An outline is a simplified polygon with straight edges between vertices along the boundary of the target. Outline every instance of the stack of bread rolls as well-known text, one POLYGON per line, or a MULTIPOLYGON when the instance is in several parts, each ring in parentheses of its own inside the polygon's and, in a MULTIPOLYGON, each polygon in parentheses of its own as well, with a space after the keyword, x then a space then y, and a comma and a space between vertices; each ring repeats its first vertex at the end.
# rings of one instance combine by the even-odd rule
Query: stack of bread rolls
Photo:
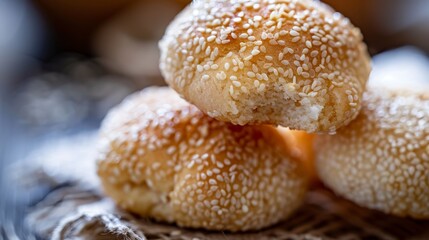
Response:
POLYGON ((189 5, 173 20, 159 44, 161 52, 160 69, 169 87, 151 87, 130 96, 108 114, 101 127, 99 150, 98 171, 104 190, 120 207, 143 216, 185 227, 227 231, 257 230, 269 226, 287 218, 302 204, 310 179, 314 178, 313 147, 313 133, 316 133, 317 167, 323 181, 336 192, 363 205, 400 215, 429 217, 428 195, 428 96, 403 95, 375 90, 364 93, 370 72, 370 59, 360 33, 347 19, 324 4, 310 0, 198 0, 189 5))

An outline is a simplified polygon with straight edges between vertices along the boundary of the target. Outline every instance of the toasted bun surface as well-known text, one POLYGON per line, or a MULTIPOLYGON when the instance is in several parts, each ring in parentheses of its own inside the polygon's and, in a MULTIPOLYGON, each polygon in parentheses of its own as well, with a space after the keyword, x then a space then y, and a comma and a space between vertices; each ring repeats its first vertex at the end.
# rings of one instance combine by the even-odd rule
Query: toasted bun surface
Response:
POLYGON ((275 128, 270 126, 238 126, 212 119, 181 99, 174 91, 167 88, 149 88, 128 98, 121 104, 110 112, 102 125, 98 171, 105 193, 111 197, 122 207, 138 214, 154 218, 161 221, 176 222, 179 226, 217 230, 242 231, 266 227, 288 217, 302 202, 306 190, 307 178, 300 162, 275 128))
POLYGON ((302 131, 291 130, 287 128, 279 127, 278 128, 279 131, 285 139, 289 147, 292 147, 296 153, 303 162, 306 171, 311 183, 316 183, 318 179, 316 172, 315 165, 314 146, 313 148, 315 134, 310 134, 306 132, 302 131))

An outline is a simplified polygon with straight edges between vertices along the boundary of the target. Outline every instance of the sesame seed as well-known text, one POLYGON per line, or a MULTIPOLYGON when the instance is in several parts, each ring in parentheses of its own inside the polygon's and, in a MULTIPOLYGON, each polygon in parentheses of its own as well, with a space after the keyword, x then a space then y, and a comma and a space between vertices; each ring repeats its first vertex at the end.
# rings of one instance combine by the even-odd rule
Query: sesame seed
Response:
POLYGON ((224 66, 225 70, 229 70, 230 66, 230 64, 229 63, 225 63, 224 66))
POLYGON ((243 20, 239 17, 235 18, 233 18, 233 21, 237 23, 241 22, 243 20))
POLYGON ((238 36, 241 38, 247 38, 250 36, 246 33, 243 33, 238 36))
POLYGON ((234 81, 232 82, 234 86, 239 87, 241 86, 241 83, 238 81, 234 81))
POLYGON ((255 49, 253 49, 251 53, 254 57, 255 56, 259 54, 261 52, 259 50, 255 49))
POLYGON ((254 80, 254 86, 257 87, 261 84, 260 83, 258 80, 254 80))
POLYGON ((290 35, 295 37, 300 35, 297 31, 293 30, 292 29, 289 33, 290 35))
POLYGON ((213 42, 216 38, 216 36, 209 36, 207 39, 208 42, 213 42))
POLYGON ((225 80, 227 76, 226 76, 225 72, 222 71, 216 74, 216 78, 219 80, 225 80))
POLYGON ((316 40, 315 40, 311 43, 316 46, 320 46, 322 43, 320 41, 316 40))

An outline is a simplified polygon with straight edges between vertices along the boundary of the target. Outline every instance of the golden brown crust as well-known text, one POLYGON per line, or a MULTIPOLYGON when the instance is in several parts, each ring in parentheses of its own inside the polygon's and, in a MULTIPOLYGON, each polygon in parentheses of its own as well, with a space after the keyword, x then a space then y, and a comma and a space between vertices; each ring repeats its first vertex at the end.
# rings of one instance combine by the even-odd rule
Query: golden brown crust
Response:
POLYGON ((315 164, 314 150, 313 146, 315 134, 310 134, 306 132, 302 131, 291 130, 287 128, 279 127, 277 128, 286 141, 288 146, 293 148, 296 153, 302 161, 308 176, 311 183, 316 183, 318 178, 316 173, 315 164))
POLYGON ((360 108, 361 97, 370 71, 370 61, 359 30, 350 24, 348 20, 322 3, 309 0, 236 0, 232 1, 214 0, 197 0, 175 18, 169 27, 160 43, 161 55, 161 70, 168 84, 186 99, 204 112, 217 119, 242 125, 256 123, 274 124, 310 132, 333 132, 339 127, 345 125, 356 116, 360 108))
POLYGON ((429 219, 429 97, 415 92, 403 93, 401 89, 394 91, 379 86, 373 87, 365 94, 362 111, 356 119, 346 127, 339 129, 336 135, 330 136, 318 136, 316 141, 317 163, 318 172, 322 180, 337 193, 361 205, 395 215, 429 219))
POLYGON ((161 221, 175 222, 180 226, 218 230, 241 231, 266 227, 288 217, 301 203, 305 193, 307 180, 302 166, 276 129, 270 126, 238 126, 215 120, 205 115, 195 107, 185 102, 172 90, 165 88, 149 88, 128 98, 108 115, 102 126, 98 172, 105 192, 124 208, 144 216, 152 217, 161 221))

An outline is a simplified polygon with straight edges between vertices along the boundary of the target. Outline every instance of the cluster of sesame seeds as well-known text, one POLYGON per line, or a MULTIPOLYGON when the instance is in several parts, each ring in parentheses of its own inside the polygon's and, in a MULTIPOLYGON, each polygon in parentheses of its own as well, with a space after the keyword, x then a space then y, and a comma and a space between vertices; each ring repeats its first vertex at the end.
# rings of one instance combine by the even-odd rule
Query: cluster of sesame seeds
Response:
MULTIPOLYGON (((237 0, 229 1, 217 0, 213 1, 202 0, 194 2, 188 10, 173 22, 160 44, 162 53, 161 62, 161 69, 168 83, 180 93, 194 81, 211 81, 214 85, 218 79, 228 90, 230 98, 224 101, 234 101, 236 106, 241 107, 242 96, 257 96, 270 97, 269 91, 279 92, 292 91, 297 94, 283 94, 283 96, 294 96, 294 102, 307 97, 316 99, 323 104, 331 92, 337 91, 347 101, 351 112, 356 113, 360 106, 360 99, 369 74, 369 59, 360 32, 349 23, 347 19, 320 3, 308 0, 301 1, 293 0, 282 1, 270 0, 237 0), (288 88, 289 84, 293 84, 293 88, 288 88)), ((194 103, 198 105, 198 99, 191 99, 194 103)))
POLYGON ((350 125, 338 131, 335 136, 318 136, 318 166, 320 175, 323 181, 340 194, 364 206, 400 216, 410 216, 418 218, 429 218, 429 96, 424 96, 417 94, 401 94, 386 90, 382 87, 373 87, 364 96, 363 108, 359 116, 350 125))
MULTIPOLYGON (((157 212, 150 209, 137 213, 166 221, 175 221, 182 226, 234 231, 263 228, 286 217, 300 205, 305 191, 306 180, 296 161, 291 158, 281 142, 279 133, 271 126, 235 126, 231 124, 217 121, 205 115, 195 107, 181 100, 174 91, 166 88, 151 88, 130 97, 110 113, 103 124, 101 134, 103 142, 99 159, 99 173, 105 185, 114 186, 122 192, 123 199, 115 199, 124 207, 132 211, 139 211, 142 200, 127 196, 136 189, 140 189, 142 199, 147 199, 144 193, 155 192, 159 199, 157 208, 168 209, 166 217, 164 211, 157 212)), ((118 195, 111 194, 113 198, 118 195)))

